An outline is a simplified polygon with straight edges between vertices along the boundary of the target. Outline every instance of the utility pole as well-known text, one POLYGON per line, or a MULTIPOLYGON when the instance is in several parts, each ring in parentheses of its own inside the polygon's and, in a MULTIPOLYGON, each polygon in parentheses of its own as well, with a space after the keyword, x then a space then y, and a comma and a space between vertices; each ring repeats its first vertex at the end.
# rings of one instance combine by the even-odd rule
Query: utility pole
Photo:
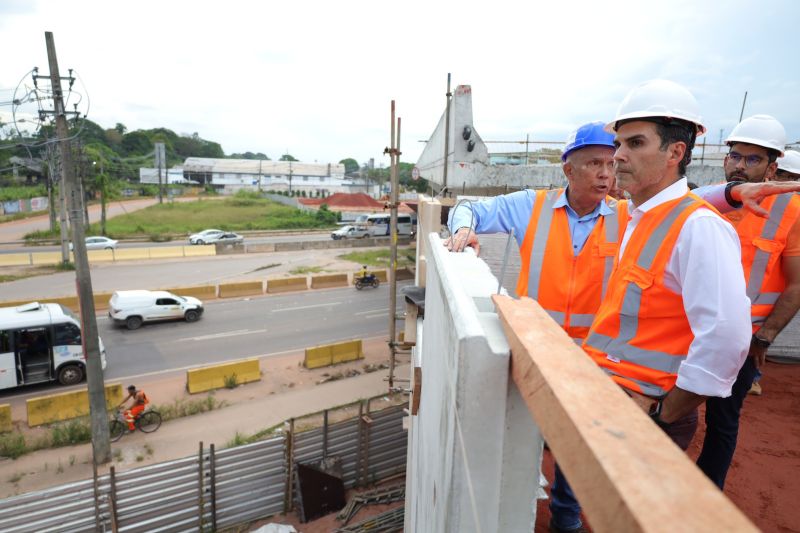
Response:
POLYGON ((390 392, 394 387, 394 371, 397 352, 397 343, 396 326, 397 318, 396 314, 397 296, 397 251, 398 241, 397 226, 398 204, 398 165, 400 153, 400 134, 401 120, 398 116, 395 123, 395 101, 391 100, 391 133, 390 148, 385 148, 384 153, 390 154, 390 182, 391 186, 390 197, 390 257, 389 272, 390 288, 389 331, 390 364, 388 381, 390 392))
POLYGON ((54 41, 53 32, 45 32, 46 43, 49 65, 57 135, 61 158, 62 181, 66 190, 69 207, 69 216, 76 268, 76 282, 81 314, 83 350, 85 356, 92 436, 93 462, 95 466, 100 463, 106 463, 111 460, 107 412, 95 312, 91 279, 83 229, 81 207, 74 178, 68 128, 64 108, 63 97, 54 41))
POLYGON ((57 172, 55 163, 54 152, 51 144, 47 144, 45 149, 47 161, 47 176, 48 198, 49 224, 49 228, 51 232, 55 232, 57 223, 56 204, 58 201, 58 195, 55 190, 57 172))
MULTIPOLYGON (((442 188, 443 192, 447 188, 448 172, 449 143, 450 131, 450 111, 452 98, 451 87, 451 73, 448 73, 447 78, 446 106, 445 123, 445 135, 444 158, 443 179, 442 188)), ((394 129, 394 122, 392 125, 394 129)))
MULTIPOLYGON (((292 162, 290 159, 289 164, 289 195, 292 196, 292 176, 293 172, 292 167, 292 162)), ((287 152, 288 154, 288 149, 287 152)))
POLYGON ((57 172, 60 177, 58 181, 59 185, 59 209, 60 233, 62 260, 63 265, 70 263, 69 239, 68 232, 69 227, 67 219, 67 199, 66 186, 62 170, 63 166, 61 161, 56 153, 53 158, 58 162, 55 167, 57 172))
POLYGON ((162 166, 165 167, 166 166, 165 157, 165 147, 164 143, 155 143, 155 156, 157 164, 158 170, 158 203, 161 204, 163 203, 163 196, 162 173, 162 166))

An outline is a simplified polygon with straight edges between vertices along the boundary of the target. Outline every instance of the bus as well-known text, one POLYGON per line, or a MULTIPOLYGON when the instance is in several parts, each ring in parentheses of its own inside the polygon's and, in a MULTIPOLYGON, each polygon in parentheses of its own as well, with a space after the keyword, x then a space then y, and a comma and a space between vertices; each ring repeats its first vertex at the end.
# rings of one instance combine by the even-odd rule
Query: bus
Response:
MULTIPOLYGON (((33 302, 22 306, 0 308, 0 389, 57 381, 64 385, 74 385, 83 380, 86 374, 86 360, 83 349, 80 320, 70 309, 59 304, 33 302)), ((102 369, 106 368, 106 354, 102 339, 98 338, 102 369)))
MULTIPOLYGON (((367 227, 371 236, 389 236, 390 228, 390 214, 374 214, 368 216, 366 220, 367 227)), ((407 215, 399 214, 397 218, 397 232, 400 236, 405 235, 412 236, 414 228, 414 222, 411 215, 407 215)))

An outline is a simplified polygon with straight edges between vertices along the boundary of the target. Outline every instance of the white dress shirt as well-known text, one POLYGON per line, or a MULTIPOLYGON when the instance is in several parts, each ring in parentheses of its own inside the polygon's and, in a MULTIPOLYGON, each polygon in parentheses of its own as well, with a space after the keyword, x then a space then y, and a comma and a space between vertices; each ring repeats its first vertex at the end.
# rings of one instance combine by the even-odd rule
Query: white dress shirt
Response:
MULTIPOLYGON (((709 209, 701 208, 692 213, 684 223, 665 271, 664 283, 666 288, 682 296, 685 312, 694 336, 686 358, 678 370, 677 387, 703 396, 728 397, 731 393, 731 388, 748 353, 751 335, 750 301, 747 297, 741 258, 740 240, 730 224, 709 209)), ((620 248, 620 258, 624 254, 629 238, 646 212, 665 202, 682 197, 688 189, 686 178, 682 178, 639 206, 631 205, 630 218, 620 248)))

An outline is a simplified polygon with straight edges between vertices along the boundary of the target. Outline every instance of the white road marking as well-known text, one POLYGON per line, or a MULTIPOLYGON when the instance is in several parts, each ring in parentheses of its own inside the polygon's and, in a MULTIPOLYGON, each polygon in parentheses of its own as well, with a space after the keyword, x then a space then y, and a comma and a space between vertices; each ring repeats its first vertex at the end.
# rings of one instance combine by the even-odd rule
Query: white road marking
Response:
POLYGON ((178 339, 178 341, 189 341, 187 340, 197 341, 243 335, 267 332, 267 329, 250 330, 244 329, 246 330, 238 330, 213 334, 202 336, 193 337, 185 338, 178 339))
POLYGON ((299 310, 309 309, 323 307, 328 307, 342 304, 339 302, 333 302, 331 303, 317 304, 297 307, 285 308, 271 310, 272 313, 299 310))

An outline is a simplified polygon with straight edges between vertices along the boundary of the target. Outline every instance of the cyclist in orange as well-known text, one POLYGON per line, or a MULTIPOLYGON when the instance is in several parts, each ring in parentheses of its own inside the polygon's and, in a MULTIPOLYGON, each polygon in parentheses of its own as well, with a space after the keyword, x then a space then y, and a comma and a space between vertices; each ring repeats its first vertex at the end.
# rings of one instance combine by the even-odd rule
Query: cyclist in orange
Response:
POLYGON ((120 408, 127 400, 131 399, 132 401, 130 409, 125 410, 124 415, 130 432, 135 430, 134 421, 145 409, 149 403, 149 400, 143 390, 136 390, 135 384, 127 387, 128 395, 120 404, 120 408))

